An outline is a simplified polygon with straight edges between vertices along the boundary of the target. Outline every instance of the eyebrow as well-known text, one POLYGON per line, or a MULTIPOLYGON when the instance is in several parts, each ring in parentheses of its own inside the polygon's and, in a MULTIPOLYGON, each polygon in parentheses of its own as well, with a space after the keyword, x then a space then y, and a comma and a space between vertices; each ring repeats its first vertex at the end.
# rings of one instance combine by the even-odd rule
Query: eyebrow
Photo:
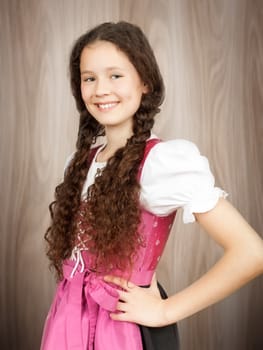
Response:
MULTIPOLYGON (((116 66, 110 66, 112 67, 108 67, 104 70, 109 71, 116 70, 123 71, 125 70, 121 68, 116 66)), ((81 71, 81 74, 94 73, 93 71, 88 70, 85 70, 81 71)))

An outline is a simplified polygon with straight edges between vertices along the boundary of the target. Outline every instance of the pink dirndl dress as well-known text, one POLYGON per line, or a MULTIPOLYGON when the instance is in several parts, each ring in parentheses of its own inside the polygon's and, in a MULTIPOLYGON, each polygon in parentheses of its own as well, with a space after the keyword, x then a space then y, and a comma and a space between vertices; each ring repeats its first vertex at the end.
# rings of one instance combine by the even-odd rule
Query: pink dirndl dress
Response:
MULTIPOLYGON (((79 245, 74 251, 74 260, 68 259, 63 263, 63 280, 59 282, 52 305, 46 319, 40 350, 143 350, 140 327, 136 323, 115 321, 110 318, 109 314, 116 310, 116 305, 118 301, 118 293, 115 287, 105 282, 102 276, 89 269, 91 258, 88 251, 79 245)), ((150 284, 165 245, 175 217, 175 212, 167 216, 160 217, 142 209, 141 222, 139 229, 143 236, 144 243, 140 248, 132 271, 113 270, 111 273, 128 279, 139 286, 146 286, 150 284)), ((141 163, 138 176, 140 176, 143 165, 150 150, 159 140, 152 139, 147 142, 144 157, 141 163)), ((82 206, 86 206, 83 200, 79 213, 79 221, 81 229, 81 220, 82 206)))

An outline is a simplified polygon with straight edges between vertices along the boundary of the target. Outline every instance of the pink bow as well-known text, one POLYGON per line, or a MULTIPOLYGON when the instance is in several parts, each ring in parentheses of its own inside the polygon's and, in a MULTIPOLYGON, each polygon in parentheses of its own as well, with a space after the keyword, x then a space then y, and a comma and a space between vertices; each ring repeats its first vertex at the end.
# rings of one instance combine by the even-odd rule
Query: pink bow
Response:
POLYGON ((72 265, 65 263, 63 266, 63 272, 69 288, 67 295, 67 308, 66 327, 67 349, 82 350, 86 349, 93 350, 122 350, 126 349, 133 350, 141 350, 142 348, 140 331, 138 325, 128 322, 120 322, 110 319, 109 312, 115 312, 119 296, 117 290, 113 287, 104 281, 102 276, 98 276, 93 272, 86 269, 81 273, 77 271, 73 277, 69 277, 72 271, 72 265))

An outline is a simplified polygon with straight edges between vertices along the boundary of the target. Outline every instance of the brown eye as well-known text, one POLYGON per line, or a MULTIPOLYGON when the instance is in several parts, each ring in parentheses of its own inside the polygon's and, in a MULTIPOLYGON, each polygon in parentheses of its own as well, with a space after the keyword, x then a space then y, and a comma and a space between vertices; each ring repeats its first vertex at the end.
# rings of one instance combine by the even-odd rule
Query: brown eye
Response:
POLYGON ((93 77, 86 77, 82 80, 85 82, 91 82, 95 81, 95 78, 93 77))
POLYGON ((112 76, 111 74, 111 79, 113 79, 113 80, 121 78, 122 76, 118 74, 113 74, 112 76))

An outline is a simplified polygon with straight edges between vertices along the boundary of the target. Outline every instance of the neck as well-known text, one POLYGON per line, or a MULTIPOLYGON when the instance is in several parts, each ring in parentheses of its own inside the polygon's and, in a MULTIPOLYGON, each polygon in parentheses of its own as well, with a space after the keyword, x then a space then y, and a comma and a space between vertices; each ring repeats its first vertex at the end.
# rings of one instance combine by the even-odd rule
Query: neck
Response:
POLYGON ((132 126, 129 128, 127 128, 127 125, 123 127, 119 126, 106 126, 105 129, 105 133, 107 141, 106 147, 102 150, 98 156, 99 161, 107 161, 118 149, 123 147, 126 145, 127 141, 133 134, 132 130, 132 126))

